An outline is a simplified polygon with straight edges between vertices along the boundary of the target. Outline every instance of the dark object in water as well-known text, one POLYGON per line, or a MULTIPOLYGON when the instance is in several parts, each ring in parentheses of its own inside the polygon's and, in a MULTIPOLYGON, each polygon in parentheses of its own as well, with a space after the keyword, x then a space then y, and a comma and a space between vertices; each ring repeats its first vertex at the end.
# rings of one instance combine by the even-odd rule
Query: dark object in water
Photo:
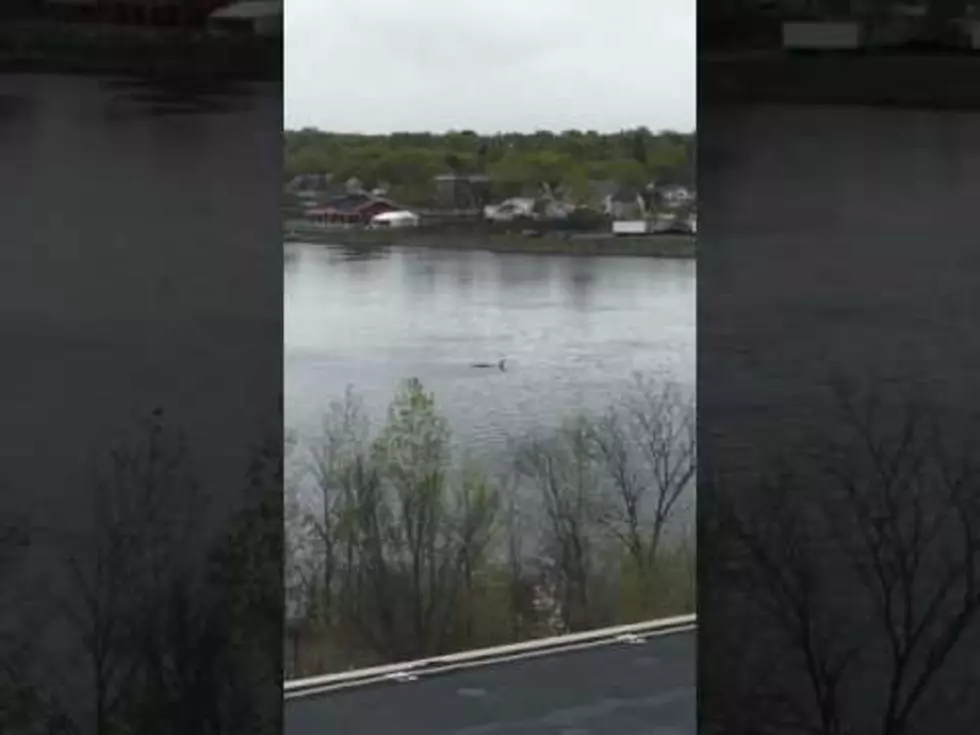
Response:
POLYGON ((495 363, 480 362, 471 364, 471 367, 476 368, 490 368, 497 367, 501 371, 505 370, 506 359, 501 359, 499 362, 495 363))

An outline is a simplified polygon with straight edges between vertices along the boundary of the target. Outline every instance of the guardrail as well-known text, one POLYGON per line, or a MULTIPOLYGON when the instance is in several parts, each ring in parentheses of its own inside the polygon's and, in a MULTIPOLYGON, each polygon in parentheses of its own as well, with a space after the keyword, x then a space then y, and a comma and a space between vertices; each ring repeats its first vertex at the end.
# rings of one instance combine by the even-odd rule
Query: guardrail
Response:
POLYGON ((319 695, 354 687, 378 684, 416 681, 420 676, 429 676, 469 668, 582 650, 613 644, 642 644, 650 637, 696 630, 698 617, 692 614, 517 643, 490 648, 478 649, 424 659, 288 681, 284 682, 284 696, 286 700, 319 695))

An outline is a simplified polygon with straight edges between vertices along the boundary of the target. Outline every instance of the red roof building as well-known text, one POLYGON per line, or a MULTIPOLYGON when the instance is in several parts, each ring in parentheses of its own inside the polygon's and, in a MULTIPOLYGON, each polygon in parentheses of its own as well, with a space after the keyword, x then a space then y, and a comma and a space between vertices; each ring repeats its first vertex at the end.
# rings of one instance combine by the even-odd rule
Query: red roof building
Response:
POLYGON ((353 194, 332 198, 326 202, 324 206, 307 211, 307 216, 322 225, 366 225, 377 215, 386 212, 399 210, 398 206, 386 198, 373 196, 365 194, 353 194))

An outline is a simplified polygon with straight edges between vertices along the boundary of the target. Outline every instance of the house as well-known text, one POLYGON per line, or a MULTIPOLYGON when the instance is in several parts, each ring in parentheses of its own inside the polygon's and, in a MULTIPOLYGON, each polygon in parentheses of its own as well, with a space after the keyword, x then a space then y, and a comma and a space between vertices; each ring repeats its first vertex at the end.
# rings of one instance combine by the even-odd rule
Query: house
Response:
POLYGON ((307 217, 322 226, 361 226, 369 224, 373 218, 382 213, 401 210, 398 206, 386 198, 376 197, 361 193, 326 198, 323 206, 308 210, 307 217))
POLYGON ((628 220, 645 217, 650 209, 652 195, 648 187, 627 186, 616 181, 606 180, 589 182, 590 199, 593 204, 604 213, 616 219, 628 220))
POLYGON ((605 205, 616 197, 621 187, 618 182, 611 180, 590 180, 588 183, 589 199, 590 203, 605 208, 605 205))
POLYGON ((547 199, 543 201, 540 211, 540 215, 546 219, 553 220, 565 219, 572 215, 576 210, 576 206, 568 202, 556 199, 547 199))
POLYGON ((695 202, 696 198, 695 192, 691 189, 682 185, 667 185, 656 188, 656 199, 667 208, 678 208, 690 205, 695 202))
POLYGON ((496 222, 508 222, 520 217, 533 217, 535 209, 535 199, 528 197, 513 197, 502 202, 498 205, 489 205, 484 208, 484 215, 485 219, 496 222))
POLYGON ((434 180, 440 205, 447 208, 462 209, 483 206, 489 197, 490 183, 490 178, 482 174, 472 174, 470 175, 453 173, 436 176, 434 180))
POLYGON ((575 205, 551 198, 513 197, 504 201, 498 205, 489 205, 484 208, 484 219, 495 222, 509 222, 519 218, 528 218, 550 220, 564 219, 570 216, 575 210, 575 205))

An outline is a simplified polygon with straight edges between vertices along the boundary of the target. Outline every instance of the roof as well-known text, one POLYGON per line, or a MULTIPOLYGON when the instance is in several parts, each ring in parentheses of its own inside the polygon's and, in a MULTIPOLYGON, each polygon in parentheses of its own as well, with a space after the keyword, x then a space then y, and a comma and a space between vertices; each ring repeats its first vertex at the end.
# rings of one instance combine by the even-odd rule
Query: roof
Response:
POLYGON ((331 212, 342 212, 352 214, 356 214, 373 205, 381 205, 392 208, 396 208, 395 204, 387 198, 374 196, 364 193, 359 194, 348 194, 325 197, 322 208, 315 210, 313 214, 323 214, 331 212))
POLYGON ((220 8, 211 13, 210 17, 216 19, 234 19, 241 20, 283 15, 283 0, 244 0, 220 8))
POLYGON ((536 202, 535 198, 531 197, 513 197, 502 201, 499 205, 500 208, 508 207, 509 208, 524 208, 528 209, 533 208, 536 202))
POLYGON ((460 735, 464 732, 549 732, 566 731, 636 735, 654 730, 689 735, 697 732, 696 685, 696 631, 660 635, 653 634, 611 637, 606 643, 571 645, 553 650, 517 651, 527 644, 505 647, 507 655, 481 656, 457 666, 422 666, 410 673, 382 672, 372 678, 356 672, 339 675, 337 687, 311 688, 311 695, 295 697, 287 688, 284 711, 284 730, 295 735, 313 735, 327 728, 370 735, 460 735))

